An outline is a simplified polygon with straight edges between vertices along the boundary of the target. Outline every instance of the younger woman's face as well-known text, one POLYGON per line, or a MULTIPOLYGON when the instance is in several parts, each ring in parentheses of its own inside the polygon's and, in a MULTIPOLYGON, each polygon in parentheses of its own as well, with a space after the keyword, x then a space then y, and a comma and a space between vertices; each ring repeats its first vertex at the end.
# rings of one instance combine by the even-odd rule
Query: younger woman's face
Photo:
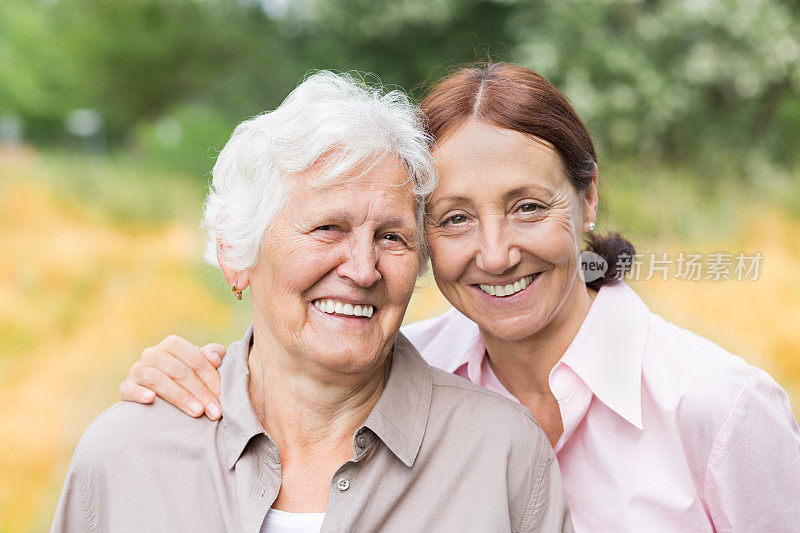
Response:
POLYGON ((570 184, 557 151, 545 140, 471 120, 435 146, 434 153, 440 181, 429 202, 426 228, 430 244, 433 270, 438 287, 454 307, 478 324, 483 334, 509 341, 520 340, 540 332, 579 301, 579 291, 587 291, 579 274, 582 234, 594 219, 596 204, 596 188, 593 184, 588 194, 581 194, 570 184))

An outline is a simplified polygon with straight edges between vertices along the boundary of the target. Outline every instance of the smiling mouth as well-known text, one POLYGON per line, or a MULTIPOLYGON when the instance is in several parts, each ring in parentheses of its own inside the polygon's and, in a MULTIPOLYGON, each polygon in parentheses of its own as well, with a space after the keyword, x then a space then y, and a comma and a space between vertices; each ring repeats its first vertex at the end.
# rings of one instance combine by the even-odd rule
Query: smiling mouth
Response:
POLYGON ((526 276, 512 283, 504 285, 479 284, 477 285, 480 290, 487 294, 498 297, 506 297, 511 296, 527 288, 539 274, 535 274, 526 276))
POLYGON ((312 302, 317 309, 328 314, 369 318, 372 316, 374 311, 374 306, 369 304, 353 304, 340 301, 333 299, 327 298, 325 299, 317 299, 312 302))

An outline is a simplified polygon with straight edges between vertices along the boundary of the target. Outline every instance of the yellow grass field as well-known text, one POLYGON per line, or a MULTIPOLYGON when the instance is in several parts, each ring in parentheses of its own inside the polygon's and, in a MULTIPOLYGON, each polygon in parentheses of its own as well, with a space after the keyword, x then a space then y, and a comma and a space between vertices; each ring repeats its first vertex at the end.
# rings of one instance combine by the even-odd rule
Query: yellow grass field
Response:
MULTIPOLYGON (((153 197, 183 199, 196 214, 168 216, 157 222, 108 215, 100 206, 81 203, 81 193, 66 194, 70 184, 57 183, 58 165, 31 151, 0 152, 0 392, 0 532, 47 531, 71 453, 86 425, 117 398, 117 386, 143 347, 156 342, 169 332, 178 332, 200 343, 215 341, 226 343, 238 337, 249 319, 248 301, 235 302, 218 274, 200 262, 201 240, 195 222, 201 196, 196 185, 160 182, 152 191, 153 197)), ((773 212, 722 240, 679 242, 667 237, 636 243, 642 252, 719 251, 761 252, 764 256, 759 281, 640 281, 633 284, 650 306, 668 319, 704 335, 770 372, 789 393, 797 416, 800 408, 800 278, 796 275, 800 262, 800 224, 786 216, 773 212)), ((406 320, 430 317, 447 308, 431 279, 421 279, 406 320)), ((128 191, 123 189, 120 202, 147 194, 134 186, 128 191)))

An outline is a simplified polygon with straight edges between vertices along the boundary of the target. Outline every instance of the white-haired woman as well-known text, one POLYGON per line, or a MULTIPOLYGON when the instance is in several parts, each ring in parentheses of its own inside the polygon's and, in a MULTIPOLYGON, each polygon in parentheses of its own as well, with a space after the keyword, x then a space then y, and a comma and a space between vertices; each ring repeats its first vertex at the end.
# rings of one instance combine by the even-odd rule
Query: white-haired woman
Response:
POLYGON ((161 400, 149 406, 123 402, 106 411, 87 429, 73 457, 54 523, 54 531, 559 531, 572 530, 557 464, 544 434, 526 409, 447 373, 430 368, 398 330, 425 255, 421 225, 422 200, 435 184, 427 142, 414 108, 399 91, 385 95, 347 77, 324 72, 309 77, 276 110, 239 124, 217 160, 203 220, 209 235, 206 259, 217 261, 234 293, 251 288, 253 323, 241 340, 232 344, 221 367, 221 420, 198 423, 161 400))

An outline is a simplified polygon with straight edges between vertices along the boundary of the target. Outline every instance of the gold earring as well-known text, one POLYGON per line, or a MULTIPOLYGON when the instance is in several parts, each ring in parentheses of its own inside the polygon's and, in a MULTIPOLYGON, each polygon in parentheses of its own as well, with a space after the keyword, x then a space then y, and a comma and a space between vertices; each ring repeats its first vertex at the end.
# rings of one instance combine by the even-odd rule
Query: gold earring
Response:
POLYGON ((238 300, 242 300, 242 290, 238 289, 237 290, 236 284, 233 284, 232 289, 233 294, 234 294, 237 299, 238 300))

